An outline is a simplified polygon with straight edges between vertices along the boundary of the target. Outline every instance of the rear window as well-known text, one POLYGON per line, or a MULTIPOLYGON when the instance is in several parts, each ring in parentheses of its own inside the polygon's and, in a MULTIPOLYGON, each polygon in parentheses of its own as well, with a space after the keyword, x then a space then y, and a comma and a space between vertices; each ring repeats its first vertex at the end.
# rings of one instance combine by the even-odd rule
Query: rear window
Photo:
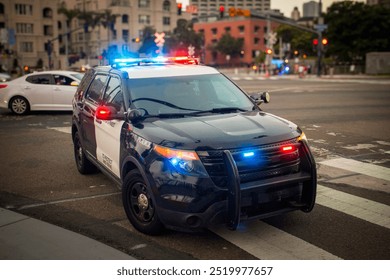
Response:
POLYGON ((53 84, 53 82, 51 76, 52 75, 43 74, 40 74, 36 75, 31 75, 26 78, 26 81, 33 84, 53 84))

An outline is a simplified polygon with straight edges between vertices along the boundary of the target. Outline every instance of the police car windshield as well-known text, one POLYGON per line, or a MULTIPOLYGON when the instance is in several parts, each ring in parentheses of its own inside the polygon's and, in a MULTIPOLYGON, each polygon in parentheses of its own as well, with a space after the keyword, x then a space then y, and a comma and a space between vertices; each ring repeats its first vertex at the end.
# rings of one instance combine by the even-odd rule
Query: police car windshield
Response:
POLYGON ((221 74, 206 74, 204 75, 198 75, 167 77, 160 77, 133 79, 128 79, 132 106, 139 109, 146 116, 165 116, 169 114, 173 116, 193 115, 197 112, 214 113, 226 113, 230 111, 248 111, 252 110, 254 105, 247 96, 234 84, 221 74))

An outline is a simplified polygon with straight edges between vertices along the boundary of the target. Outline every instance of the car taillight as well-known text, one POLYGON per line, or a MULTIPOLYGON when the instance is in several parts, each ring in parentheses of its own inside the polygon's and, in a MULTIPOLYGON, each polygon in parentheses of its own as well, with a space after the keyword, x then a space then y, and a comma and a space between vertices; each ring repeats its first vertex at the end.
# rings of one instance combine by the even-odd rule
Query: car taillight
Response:
POLYGON ((6 84, 0 84, 0 89, 5 88, 9 85, 6 84))

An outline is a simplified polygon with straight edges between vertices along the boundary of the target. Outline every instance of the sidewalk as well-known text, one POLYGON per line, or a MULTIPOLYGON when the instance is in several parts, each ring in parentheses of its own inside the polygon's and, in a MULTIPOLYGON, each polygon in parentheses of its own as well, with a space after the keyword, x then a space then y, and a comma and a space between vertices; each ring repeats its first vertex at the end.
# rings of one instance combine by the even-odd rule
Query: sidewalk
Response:
POLYGON ((0 260, 116 260, 135 259, 130 256, 95 240, 48 223, 41 221, 1 208, 0 209, 0 260))

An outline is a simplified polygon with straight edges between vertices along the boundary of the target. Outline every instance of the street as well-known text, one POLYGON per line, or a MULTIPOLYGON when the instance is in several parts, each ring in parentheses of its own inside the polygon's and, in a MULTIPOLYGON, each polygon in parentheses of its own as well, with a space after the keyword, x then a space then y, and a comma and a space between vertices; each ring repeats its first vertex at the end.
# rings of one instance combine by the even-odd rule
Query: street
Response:
POLYGON ((48 222, 95 239, 139 259, 347 259, 351 260, 390 259, 390 125, 390 81, 382 79, 374 80, 344 79, 285 79, 277 77, 265 78, 230 74, 230 78, 249 93, 269 91, 271 95, 271 103, 260 105, 263 110, 294 122, 300 126, 306 134, 317 162, 318 174, 318 189, 317 204, 311 213, 296 212, 240 225, 239 230, 233 232, 221 226, 198 233, 188 233, 169 231, 160 236, 146 236, 136 231, 127 219, 122 206, 120 189, 102 173, 87 176, 79 175, 73 157, 73 145, 70 133, 71 113, 41 112, 23 116, 16 116, 5 110, 0 110, 0 179, 0 207, 48 222))

